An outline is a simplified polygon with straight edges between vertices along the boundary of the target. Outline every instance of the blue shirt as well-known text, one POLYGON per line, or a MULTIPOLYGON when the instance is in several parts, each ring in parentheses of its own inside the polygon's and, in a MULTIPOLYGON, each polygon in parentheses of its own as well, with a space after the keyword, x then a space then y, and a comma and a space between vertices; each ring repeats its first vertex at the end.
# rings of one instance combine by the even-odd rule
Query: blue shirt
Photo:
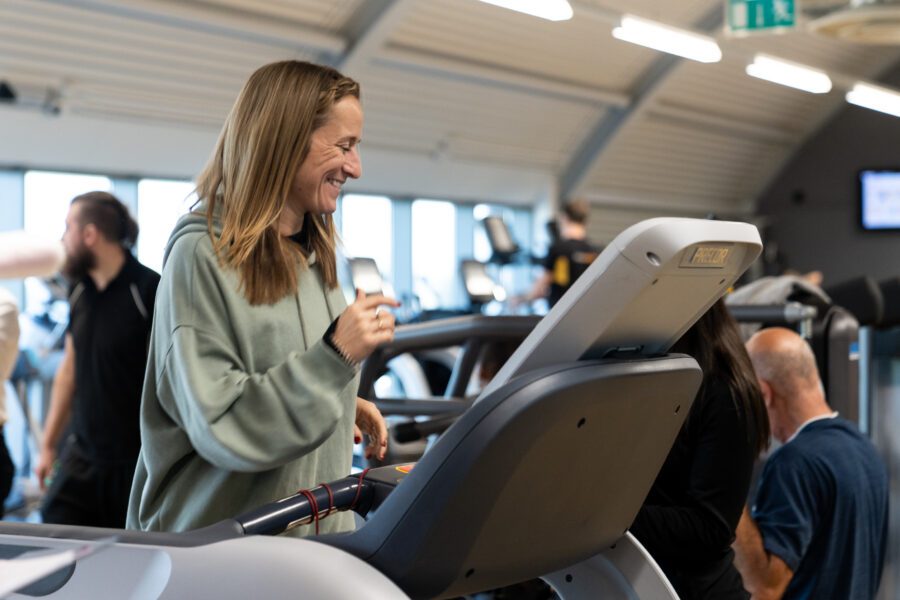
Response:
POLYGON ((752 515, 760 530, 766 551, 781 558, 794 573, 783 598, 861 600, 874 599, 880 581, 886 549, 889 493, 886 468, 874 447, 852 424, 842 418, 828 418, 808 423, 796 436, 773 454, 764 467, 752 515))

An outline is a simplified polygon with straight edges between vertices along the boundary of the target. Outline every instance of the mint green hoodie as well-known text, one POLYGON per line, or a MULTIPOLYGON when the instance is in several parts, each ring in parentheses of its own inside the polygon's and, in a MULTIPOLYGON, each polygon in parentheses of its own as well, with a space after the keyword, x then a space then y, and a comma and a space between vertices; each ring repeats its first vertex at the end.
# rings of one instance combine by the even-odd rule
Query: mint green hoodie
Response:
MULTIPOLYGON (((356 372, 321 339, 325 330, 347 305, 339 288, 327 291, 313 254, 310 268, 298 266, 298 291, 272 305, 251 306, 239 290, 238 273, 220 266, 213 251, 205 215, 193 213, 180 219, 169 241, 155 309, 141 408, 142 449, 138 460, 128 509, 127 528, 178 532, 205 526, 307 488, 346 476, 350 472, 357 384, 356 372)), ((320 522, 321 533, 352 530, 352 514, 338 513, 320 522)), ((293 531, 303 536, 313 529, 306 525, 293 531)))

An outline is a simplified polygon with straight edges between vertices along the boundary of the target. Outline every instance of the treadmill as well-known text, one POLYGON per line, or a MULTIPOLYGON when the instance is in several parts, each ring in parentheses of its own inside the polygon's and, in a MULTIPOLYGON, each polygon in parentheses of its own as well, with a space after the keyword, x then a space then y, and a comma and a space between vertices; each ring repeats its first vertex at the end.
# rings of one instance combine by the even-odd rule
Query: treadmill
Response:
POLYGON ((11 598, 283 598, 450 598, 542 576, 562 598, 677 598, 656 563, 627 531, 665 459, 701 383, 702 372, 690 356, 666 354, 669 347, 727 290, 757 256, 762 246, 756 228, 745 223, 663 218, 638 223, 618 236, 532 332, 482 394, 417 464, 381 467, 294 495, 200 530, 182 534, 0 522, 0 559, 27 555, 36 550, 63 552, 99 543, 107 546, 14 593, 11 598), (295 527, 310 527, 335 510, 352 509, 370 518, 352 533, 298 539, 275 535, 295 527))

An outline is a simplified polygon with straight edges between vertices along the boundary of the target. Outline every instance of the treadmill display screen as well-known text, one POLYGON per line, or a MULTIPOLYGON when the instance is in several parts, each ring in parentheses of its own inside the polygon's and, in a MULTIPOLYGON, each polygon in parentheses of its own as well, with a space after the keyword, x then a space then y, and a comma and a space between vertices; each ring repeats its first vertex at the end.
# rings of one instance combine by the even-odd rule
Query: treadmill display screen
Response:
POLYGON ((693 253, 689 262, 689 266, 700 267, 724 267, 727 263, 731 248, 719 246, 699 246, 693 253))

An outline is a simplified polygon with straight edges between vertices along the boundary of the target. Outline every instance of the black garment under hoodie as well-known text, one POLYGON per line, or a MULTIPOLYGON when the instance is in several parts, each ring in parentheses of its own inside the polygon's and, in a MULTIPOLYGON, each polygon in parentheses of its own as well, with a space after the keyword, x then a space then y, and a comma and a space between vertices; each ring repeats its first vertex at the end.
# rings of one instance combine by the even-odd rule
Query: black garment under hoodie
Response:
POLYGON ((747 431, 752 426, 738 407, 724 382, 707 379, 698 393, 690 412, 631 530, 657 561, 683 600, 749 598, 734 564, 731 545, 748 493, 756 450, 751 440, 756 440, 756 431, 747 431))

